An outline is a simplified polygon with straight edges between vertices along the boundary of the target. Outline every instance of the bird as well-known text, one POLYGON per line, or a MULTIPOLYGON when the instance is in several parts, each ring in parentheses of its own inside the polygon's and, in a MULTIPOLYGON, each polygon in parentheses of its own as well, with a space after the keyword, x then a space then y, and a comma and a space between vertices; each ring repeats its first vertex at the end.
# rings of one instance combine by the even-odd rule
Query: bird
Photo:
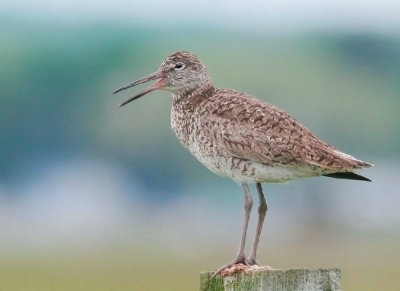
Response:
POLYGON ((216 270, 212 276, 220 274, 225 270, 240 264, 247 266, 260 266, 257 262, 257 251, 263 225, 268 207, 262 187, 262 183, 284 183, 296 179, 321 176, 344 179, 367 181, 371 180, 354 172, 357 169, 373 167, 371 163, 365 162, 342 152, 318 138, 308 129, 286 112, 266 102, 246 94, 233 90, 216 88, 206 67, 195 54, 185 51, 177 51, 166 57, 157 71, 117 89, 114 94, 149 81, 156 81, 154 84, 120 104, 121 107, 155 90, 164 90, 172 93, 171 126, 181 144, 208 169, 218 175, 232 179, 242 187, 244 195, 244 218, 239 248, 234 259, 216 270), (253 202, 248 184, 256 184, 259 203, 257 224, 249 255, 245 256, 245 245, 248 225, 253 202))

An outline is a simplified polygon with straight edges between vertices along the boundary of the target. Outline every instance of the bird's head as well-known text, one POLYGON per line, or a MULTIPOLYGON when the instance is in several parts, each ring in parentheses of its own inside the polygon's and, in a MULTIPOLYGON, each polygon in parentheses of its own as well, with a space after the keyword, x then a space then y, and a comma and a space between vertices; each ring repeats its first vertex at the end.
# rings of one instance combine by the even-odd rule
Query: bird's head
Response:
POLYGON ((114 91, 114 94, 134 86, 153 80, 157 80, 154 84, 121 104, 120 107, 146 94, 155 90, 166 90, 178 95, 189 94, 198 88, 212 86, 210 77, 206 68, 194 54, 184 51, 178 51, 168 56, 163 62, 160 67, 156 72, 128 84, 114 91))

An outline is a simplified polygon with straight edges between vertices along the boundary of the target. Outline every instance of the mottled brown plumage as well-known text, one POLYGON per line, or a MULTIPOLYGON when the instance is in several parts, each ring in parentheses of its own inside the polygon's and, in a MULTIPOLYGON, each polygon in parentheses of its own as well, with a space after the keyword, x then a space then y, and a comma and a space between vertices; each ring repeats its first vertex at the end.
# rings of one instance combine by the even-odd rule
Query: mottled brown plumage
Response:
MULTIPOLYGON (((284 111, 252 97, 236 91, 210 88, 197 99, 198 95, 186 98, 175 98, 172 111, 172 126, 179 139, 199 159, 197 151, 201 151, 200 155, 215 157, 215 168, 221 168, 218 156, 230 159, 231 168, 235 167, 234 160, 239 158, 238 163, 242 162, 243 175, 254 177, 254 182, 280 182, 270 177, 251 176, 255 173, 250 171, 251 165, 246 168, 246 162, 252 163, 256 162, 269 167, 303 168, 296 174, 299 179, 303 172, 305 176, 319 175, 337 172, 353 171, 358 168, 371 166, 366 163, 344 154, 315 137, 312 133, 284 111), (192 144, 204 145, 202 150, 192 144)), ((286 181, 297 177, 287 177, 280 181, 286 181)), ((234 178, 240 182, 239 178, 234 178)))
POLYGON ((372 165, 345 154, 317 138, 306 128, 287 113, 263 101, 237 91, 215 88, 205 67, 196 56, 188 52, 176 52, 165 59, 158 71, 119 89, 114 93, 151 80, 158 80, 155 84, 120 105, 121 106, 154 90, 161 89, 169 91, 173 94, 173 104, 171 112, 171 127, 180 141, 199 161, 216 174, 231 178, 242 185, 245 195, 245 217, 241 242, 239 250, 234 261, 217 270, 217 274, 224 268, 240 262, 254 266, 259 238, 267 207, 261 186, 262 182, 285 182, 293 179, 324 175, 337 178, 369 180, 352 172, 357 169, 373 166, 372 165), (256 183, 260 201, 259 214, 256 232, 249 258, 244 257, 244 245, 252 201, 247 183, 256 183))

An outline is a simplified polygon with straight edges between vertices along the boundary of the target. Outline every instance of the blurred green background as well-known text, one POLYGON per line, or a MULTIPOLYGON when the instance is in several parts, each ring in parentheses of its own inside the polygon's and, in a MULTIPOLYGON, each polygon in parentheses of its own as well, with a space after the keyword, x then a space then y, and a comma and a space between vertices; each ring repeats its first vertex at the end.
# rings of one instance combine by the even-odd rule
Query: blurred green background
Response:
MULTIPOLYGON (((51 1, 41 0, 35 4, 19 5, 6 0, 0 9, 0 133, 0 290, 198 290, 200 271, 215 269, 233 258, 239 241, 243 213, 241 189, 233 182, 216 176, 199 164, 178 142, 170 129, 171 98, 167 92, 156 92, 122 108, 118 104, 139 90, 135 89, 113 96, 112 91, 122 85, 156 70, 165 57, 176 50, 187 50, 195 53, 206 64, 217 87, 237 89, 258 97, 289 112, 321 138, 347 153, 375 164, 374 168, 361 172, 374 182, 368 183, 321 178, 297 181, 284 185, 264 185, 269 207, 259 251, 259 262, 278 268, 304 268, 339 267, 343 274, 342 283, 344 290, 397 290, 400 282, 397 274, 400 270, 400 181, 399 177, 400 131, 400 18, 387 0, 379 5, 325 2, 310 9, 291 1, 270 6, 260 1, 242 3, 223 1, 185 4, 172 0, 167 7, 161 0, 141 5, 136 2, 51 1)), ((251 221, 249 236, 254 235, 255 211, 251 221)))

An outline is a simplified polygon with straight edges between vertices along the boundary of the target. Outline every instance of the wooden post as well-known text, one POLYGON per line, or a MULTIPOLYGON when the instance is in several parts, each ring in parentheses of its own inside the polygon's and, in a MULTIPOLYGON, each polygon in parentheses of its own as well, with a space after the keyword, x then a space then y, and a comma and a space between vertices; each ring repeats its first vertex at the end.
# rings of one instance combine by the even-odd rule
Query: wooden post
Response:
POLYGON ((258 270, 246 272, 241 272, 226 276, 217 276, 211 279, 212 272, 202 272, 200 278, 200 290, 205 291, 228 291, 251 290, 263 291, 268 290, 275 291, 298 290, 306 290, 341 291, 340 285, 341 271, 335 268, 330 269, 308 269, 268 270, 258 270))

